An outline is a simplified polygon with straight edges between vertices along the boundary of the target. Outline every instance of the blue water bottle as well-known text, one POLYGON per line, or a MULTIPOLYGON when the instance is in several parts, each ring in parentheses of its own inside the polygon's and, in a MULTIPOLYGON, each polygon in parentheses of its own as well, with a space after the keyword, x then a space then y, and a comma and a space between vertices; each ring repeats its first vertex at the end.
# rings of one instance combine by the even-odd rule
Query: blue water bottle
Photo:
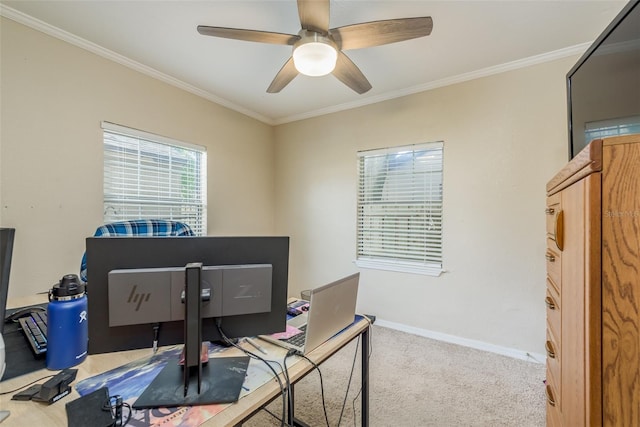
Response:
POLYGON ((88 335, 87 298, 85 292, 85 286, 74 273, 63 276, 59 283, 54 284, 49 293, 47 336, 46 367, 51 370, 62 370, 81 363, 87 356, 88 335))

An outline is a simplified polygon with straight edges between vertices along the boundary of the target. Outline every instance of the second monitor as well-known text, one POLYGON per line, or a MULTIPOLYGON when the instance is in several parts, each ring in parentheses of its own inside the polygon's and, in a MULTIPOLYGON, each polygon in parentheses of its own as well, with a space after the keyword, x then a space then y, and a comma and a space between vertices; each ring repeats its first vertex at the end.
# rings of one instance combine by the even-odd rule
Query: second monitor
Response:
MULTIPOLYGON (((289 237, 91 237, 86 240, 88 281, 87 286, 89 309, 89 345, 88 350, 90 354, 118 351, 152 346, 157 331, 158 345, 169 345, 182 343, 184 337, 183 320, 156 321, 118 327, 119 321, 110 318, 110 303, 118 304, 122 310, 123 299, 109 295, 109 274, 117 270, 164 269, 182 268, 187 264, 196 262, 211 266, 271 265, 271 285, 270 306, 267 311, 253 314, 227 315, 222 310, 221 328, 228 337, 240 337, 279 332, 285 329, 288 274, 289 237)), ((203 340, 221 340, 214 318, 205 318, 202 322, 203 340)), ((150 298, 146 303, 152 308, 155 302, 157 310, 166 310, 166 301, 154 301, 150 298)), ((222 297, 214 291, 210 300, 222 297)), ((128 308, 135 310, 135 304, 130 304, 128 308)))

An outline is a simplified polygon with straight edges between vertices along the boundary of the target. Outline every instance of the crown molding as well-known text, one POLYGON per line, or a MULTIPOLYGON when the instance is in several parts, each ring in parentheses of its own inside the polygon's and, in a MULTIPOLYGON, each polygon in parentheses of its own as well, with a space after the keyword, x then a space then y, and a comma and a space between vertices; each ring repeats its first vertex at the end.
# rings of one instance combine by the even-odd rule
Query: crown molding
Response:
POLYGON ((0 4, 0 15, 38 31, 76 46, 95 54, 161 81, 227 108, 238 112, 270 125, 274 125, 273 120, 255 112, 235 104, 229 101, 154 69, 75 35, 2 4, 0 4))
POLYGON ((340 104, 299 114, 273 119, 243 107, 147 66, 37 19, 0 3, 0 15, 41 32, 69 43, 156 79, 191 93, 195 95, 270 125, 279 125, 352 109, 430 90, 531 66, 552 61, 574 55, 582 55, 593 42, 585 43, 526 58, 450 77, 403 89, 361 99, 357 101, 340 104))
POLYGON ((353 102, 345 103, 325 108, 283 118, 276 120, 274 124, 282 124, 301 120, 323 115, 360 107, 410 95, 435 89, 480 78, 498 74, 564 58, 575 55, 581 55, 588 49, 592 42, 587 42, 542 54, 466 73, 391 92, 388 92, 377 96, 373 96, 353 102))

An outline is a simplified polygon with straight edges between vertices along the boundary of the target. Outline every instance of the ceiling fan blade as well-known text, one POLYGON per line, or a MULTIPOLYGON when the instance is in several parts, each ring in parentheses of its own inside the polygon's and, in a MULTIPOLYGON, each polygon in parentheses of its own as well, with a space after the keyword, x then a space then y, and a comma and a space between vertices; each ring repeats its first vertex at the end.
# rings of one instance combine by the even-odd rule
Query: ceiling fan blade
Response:
POLYGON ((383 45, 426 36, 431 33, 433 26, 433 22, 431 17, 416 17, 412 18, 405 18, 375 21, 345 26, 329 30, 330 34, 340 49, 348 50, 383 45))
POLYGON ((244 29, 239 29, 219 27, 215 27, 199 25, 196 29, 200 34, 210 36, 232 39, 247 41, 287 45, 293 45, 296 41, 300 39, 300 36, 281 33, 269 32, 244 29))
POLYGON ((329 29, 329 18, 330 0, 297 0, 298 10, 301 25, 302 29, 314 31, 326 35, 329 29))
POLYGON ((293 57, 290 57, 288 61, 284 64, 271 83, 267 90, 267 93, 278 93, 296 77, 299 73, 295 67, 293 61, 293 57))
POLYGON ((372 88, 371 84, 360 70, 347 56, 347 55, 340 51, 338 55, 336 66, 333 72, 333 75, 350 88, 359 94, 363 94, 372 88))

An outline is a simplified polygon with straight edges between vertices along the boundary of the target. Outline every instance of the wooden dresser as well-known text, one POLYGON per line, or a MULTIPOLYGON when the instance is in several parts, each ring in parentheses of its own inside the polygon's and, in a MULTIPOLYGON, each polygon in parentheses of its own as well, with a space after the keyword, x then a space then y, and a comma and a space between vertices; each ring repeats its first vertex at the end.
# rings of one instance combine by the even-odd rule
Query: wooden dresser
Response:
POLYGON ((599 426, 640 427, 640 134, 593 141, 561 170, 547 185, 546 229, 547 235, 547 285, 545 302, 547 307, 547 366, 546 385, 548 426, 599 426))

